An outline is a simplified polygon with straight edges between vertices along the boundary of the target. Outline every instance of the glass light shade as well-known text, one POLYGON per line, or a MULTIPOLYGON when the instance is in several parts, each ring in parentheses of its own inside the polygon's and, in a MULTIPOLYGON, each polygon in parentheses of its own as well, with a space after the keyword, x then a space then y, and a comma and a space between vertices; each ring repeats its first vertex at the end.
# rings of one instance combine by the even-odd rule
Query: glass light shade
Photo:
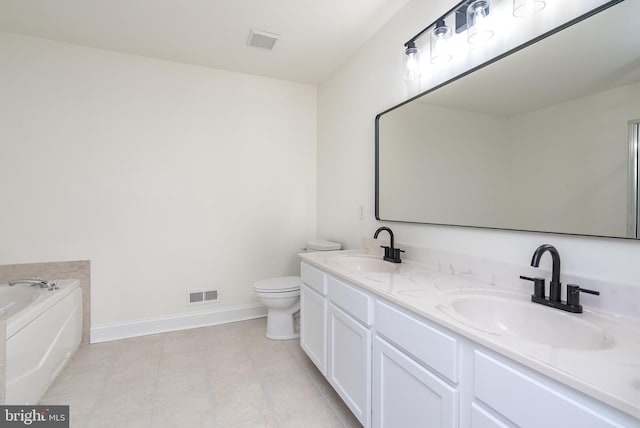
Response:
POLYGON ((420 50, 416 48, 414 43, 412 41, 406 49, 403 58, 403 70, 404 68, 403 77, 404 80, 416 80, 420 78, 420 50))
POLYGON ((436 28, 431 32, 430 41, 430 53, 431 63, 436 64, 440 64, 449 62, 452 59, 450 39, 452 34, 451 28, 447 26, 443 20, 436 22, 436 28))
POLYGON ((470 4, 467 9, 467 31, 468 35, 467 39, 469 43, 474 44, 481 43, 493 37, 494 33, 490 25, 489 12, 490 4, 489 0, 479 0, 470 4))
POLYGON ((517 17, 524 17, 531 16, 539 12, 544 9, 546 5, 545 1, 539 0, 513 0, 513 15, 517 17))

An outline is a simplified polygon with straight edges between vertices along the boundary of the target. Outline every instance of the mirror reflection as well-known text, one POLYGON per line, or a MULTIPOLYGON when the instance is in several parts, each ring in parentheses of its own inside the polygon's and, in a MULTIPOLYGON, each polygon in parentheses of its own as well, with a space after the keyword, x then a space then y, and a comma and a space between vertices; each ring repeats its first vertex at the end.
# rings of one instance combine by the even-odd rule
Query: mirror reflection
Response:
POLYGON ((457 80, 383 113, 377 119, 377 183, 376 216, 382 220, 455 225, 615 237, 635 238, 637 226, 637 130, 640 119, 640 26, 634 24, 633 18, 640 16, 640 2, 625 1, 457 80))

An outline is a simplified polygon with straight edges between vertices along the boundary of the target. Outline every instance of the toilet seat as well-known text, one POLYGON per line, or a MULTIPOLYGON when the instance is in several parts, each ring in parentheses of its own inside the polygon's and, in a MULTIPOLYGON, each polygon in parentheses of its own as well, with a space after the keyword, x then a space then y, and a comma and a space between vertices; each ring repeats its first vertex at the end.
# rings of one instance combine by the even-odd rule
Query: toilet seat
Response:
POLYGON ((257 281, 252 288, 257 292, 264 293, 281 293, 301 290, 300 289, 302 282, 300 277, 294 276, 288 277, 278 277, 257 281))

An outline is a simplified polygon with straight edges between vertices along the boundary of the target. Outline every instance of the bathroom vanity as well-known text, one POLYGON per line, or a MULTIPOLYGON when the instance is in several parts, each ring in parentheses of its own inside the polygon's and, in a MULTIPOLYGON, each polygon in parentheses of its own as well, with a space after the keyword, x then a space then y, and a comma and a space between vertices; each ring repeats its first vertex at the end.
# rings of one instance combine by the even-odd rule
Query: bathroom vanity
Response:
POLYGON ((589 310, 587 298, 585 314, 570 314, 531 303, 529 286, 515 276, 516 267, 507 267, 504 273, 505 283, 513 276, 514 287, 500 285, 503 275, 488 275, 492 280, 486 281, 481 267, 456 265, 432 259, 426 264, 410 261, 397 264, 382 261, 382 256, 361 251, 338 251, 325 253, 301 254, 301 346, 358 419, 366 427, 570 427, 640 427, 640 321, 589 310))

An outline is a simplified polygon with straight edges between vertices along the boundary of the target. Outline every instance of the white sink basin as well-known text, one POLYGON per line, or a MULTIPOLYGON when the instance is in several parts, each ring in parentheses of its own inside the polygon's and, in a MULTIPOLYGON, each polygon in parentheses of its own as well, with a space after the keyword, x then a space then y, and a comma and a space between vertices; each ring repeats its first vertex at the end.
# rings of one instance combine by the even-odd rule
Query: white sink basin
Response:
POLYGON ((452 302, 453 311, 464 319, 465 324, 491 334, 507 335, 553 347, 580 350, 599 350, 612 346, 601 328, 582 319, 578 315, 566 313, 525 301, 508 298, 484 295, 470 295, 458 298, 452 302))
POLYGON ((361 273, 392 272, 399 272, 399 264, 385 261, 379 257, 360 255, 345 255, 343 256, 336 256, 329 259, 325 262, 329 265, 337 268, 341 268, 361 273))

